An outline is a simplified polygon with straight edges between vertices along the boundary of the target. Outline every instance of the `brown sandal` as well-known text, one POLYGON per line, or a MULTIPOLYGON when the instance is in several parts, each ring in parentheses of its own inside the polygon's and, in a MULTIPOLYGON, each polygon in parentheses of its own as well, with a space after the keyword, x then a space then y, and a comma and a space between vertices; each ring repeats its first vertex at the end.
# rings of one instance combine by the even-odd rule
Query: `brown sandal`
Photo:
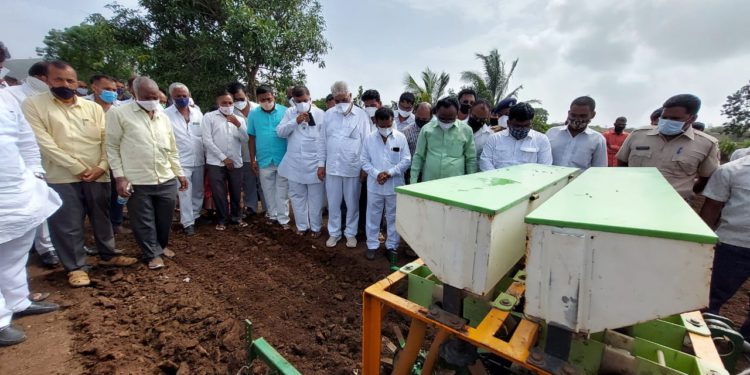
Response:
POLYGON ((39 302, 43 301, 49 297, 51 293, 46 292, 43 292, 39 293, 33 293, 29 295, 28 299, 33 302, 39 302))
POLYGON ((85 271, 79 270, 68 273, 68 281, 70 286, 75 287, 82 287, 90 285, 90 280, 88 275, 85 271))

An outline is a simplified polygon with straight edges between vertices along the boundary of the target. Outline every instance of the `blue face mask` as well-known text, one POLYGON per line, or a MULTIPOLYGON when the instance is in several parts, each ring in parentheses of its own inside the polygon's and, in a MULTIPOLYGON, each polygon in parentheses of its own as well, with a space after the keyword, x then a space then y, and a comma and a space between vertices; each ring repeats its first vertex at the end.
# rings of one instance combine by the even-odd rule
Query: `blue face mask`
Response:
POLYGON ((671 136, 677 135, 683 132, 683 128, 685 124, 685 122, 660 118, 658 122, 658 128, 660 133, 664 135, 671 136))
POLYGON ((179 98, 174 100, 175 105, 179 108, 183 108, 188 106, 189 104, 190 99, 188 98, 179 98))
POLYGON ((110 104, 114 103, 114 102, 117 98, 118 94, 114 91, 107 90, 103 90, 99 95, 99 98, 104 102, 110 104))
POLYGON ((530 128, 525 128, 509 127, 508 130, 509 130, 509 134, 516 139, 519 140, 523 139, 527 137, 530 131, 530 128))

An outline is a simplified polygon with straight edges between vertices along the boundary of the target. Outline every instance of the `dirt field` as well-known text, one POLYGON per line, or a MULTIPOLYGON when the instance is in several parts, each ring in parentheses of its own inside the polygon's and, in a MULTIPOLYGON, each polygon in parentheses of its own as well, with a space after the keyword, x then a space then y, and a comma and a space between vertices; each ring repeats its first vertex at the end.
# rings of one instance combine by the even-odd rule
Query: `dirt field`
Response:
MULTIPOLYGON (((334 250, 324 248, 325 237, 318 240, 298 237, 291 232, 269 227, 257 220, 245 229, 232 228, 222 233, 214 231, 212 226, 201 226, 190 240, 176 231, 170 247, 179 255, 162 270, 152 272, 142 265, 122 270, 97 268, 92 274, 95 285, 89 288, 73 289, 68 287, 63 269, 47 271, 31 265, 32 290, 53 292, 50 300, 64 305, 60 313, 19 319, 16 323, 26 328, 29 340, 18 346, 0 349, 0 374, 32 375, 43 374, 236 374, 243 364, 242 319, 254 321, 255 337, 263 336, 304 374, 358 374, 360 360, 361 290, 390 272, 384 256, 373 262, 364 259, 364 245, 352 251, 341 244, 334 250)), ((743 319, 748 303, 748 283, 724 312, 738 323, 743 319)), ((138 254, 132 236, 117 236, 117 247, 130 254, 138 254)))

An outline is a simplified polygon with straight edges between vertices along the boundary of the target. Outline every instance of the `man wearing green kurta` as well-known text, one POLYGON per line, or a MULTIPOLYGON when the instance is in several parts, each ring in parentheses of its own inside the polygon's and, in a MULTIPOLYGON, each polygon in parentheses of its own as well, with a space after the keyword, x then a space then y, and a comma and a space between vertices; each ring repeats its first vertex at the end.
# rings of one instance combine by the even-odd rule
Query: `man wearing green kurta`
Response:
POLYGON ((439 100, 436 105, 435 110, 436 119, 427 124, 421 129, 412 161, 410 183, 414 183, 473 173, 477 172, 477 160, 472 129, 462 121, 457 120, 459 105, 457 100, 453 96, 439 100))

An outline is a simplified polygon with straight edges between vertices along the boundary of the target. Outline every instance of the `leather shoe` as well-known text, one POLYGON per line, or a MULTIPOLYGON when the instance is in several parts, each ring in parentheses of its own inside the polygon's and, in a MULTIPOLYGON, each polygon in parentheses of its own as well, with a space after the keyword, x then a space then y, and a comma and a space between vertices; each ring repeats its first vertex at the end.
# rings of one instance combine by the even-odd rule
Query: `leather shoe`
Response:
POLYGON ((44 314, 59 310, 59 305, 53 303, 47 302, 32 302, 30 306, 24 310, 13 313, 13 318, 19 318, 24 316, 44 314))
POLYGON ((48 267, 52 268, 58 265, 59 265, 60 261, 58 256, 55 250, 51 250, 53 251, 50 251, 40 255, 40 259, 42 264, 46 267, 48 267))
POLYGON ((9 346, 18 344, 26 340, 26 336, 22 330, 13 327, 9 325, 8 326, 0 328, 0 346, 9 346))

